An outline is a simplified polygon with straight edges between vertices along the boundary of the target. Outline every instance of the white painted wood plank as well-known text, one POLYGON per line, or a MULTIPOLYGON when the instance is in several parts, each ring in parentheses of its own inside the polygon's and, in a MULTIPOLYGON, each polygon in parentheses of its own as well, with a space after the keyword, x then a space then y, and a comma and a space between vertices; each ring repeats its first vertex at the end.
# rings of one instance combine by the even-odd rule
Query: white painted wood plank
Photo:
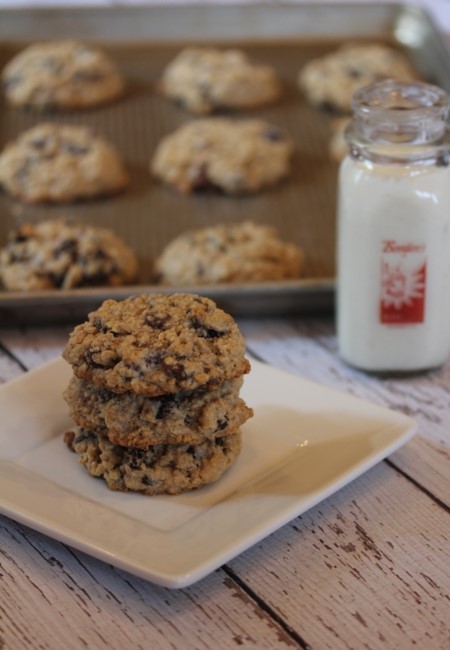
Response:
POLYGON ((6 518, 0 518, 0 532, 2 548, 2 579, 0 583, 0 606, 1 616, 0 647, 10 650, 41 648, 48 650, 77 650, 81 648, 113 650, 128 648, 135 650, 212 649, 238 648, 279 649, 298 648, 297 644, 228 577, 220 569, 198 584, 180 591, 171 591, 154 585, 65 546, 6 518))
POLYGON ((385 464, 381 463, 367 473, 324 502, 229 563, 230 567, 314 649, 321 650, 396 648, 400 649, 419 648, 442 650, 450 646, 450 515, 404 478, 385 464))
POLYGON ((270 364, 306 378, 388 407, 414 417, 418 423, 418 434, 410 443, 391 456, 392 461, 450 507, 450 361, 437 370, 404 377, 382 377, 358 371, 346 365, 338 356, 334 327, 330 321, 292 319, 288 320, 241 320, 239 325, 247 340, 249 350, 270 364))
POLYGON ((22 363, 29 369, 36 367, 49 360, 60 356, 62 350, 73 327, 64 325, 57 327, 0 328, 0 343, 6 348, 22 363))

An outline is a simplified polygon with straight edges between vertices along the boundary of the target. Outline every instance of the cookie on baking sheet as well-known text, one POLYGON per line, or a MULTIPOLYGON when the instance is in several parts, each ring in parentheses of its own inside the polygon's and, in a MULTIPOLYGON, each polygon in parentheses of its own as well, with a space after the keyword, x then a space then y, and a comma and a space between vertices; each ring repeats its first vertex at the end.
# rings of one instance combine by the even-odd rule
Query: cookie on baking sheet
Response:
POLYGON ((231 435, 211 438, 197 445, 155 445, 145 449, 131 448, 114 444, 107 438, 99 435, 94 432, 81 429, 77 432, 66 432, 64 439, 69 448, 78 454, 80 463, 84 465, 90 475, 104 479, 110 490, 140 492, 147 495, 164 494, 178 494, 182 492, 195 489, 214 482, 219 479, 236 460, 241 450, 242 437, 239 431, 231 435))
POLYGON ((301 275, 303 264, 303 254, 299 246, 281 240, 275 228, 247 221, 239 223, 224 224, 188 231, 181 234, 168 244, 155 262, 155 269, 162 284, 179 285, 230 282, 255 282, 296 278, 301 275))
POLYGON ((124 93, 124 82, 122 76, 113 61, 100 49, 72 40, 38 42, 29 46, 17 54, 3 69, 2 78, 4 93, 8 102, 15 106, 29 106, 41 109, 51 108, 62 109, 79 109, 95 106, 115 99, 124 93))
POLYGON ((249 362, 244 358, 245 342, 233 318, 217 307, 211 299, 190 294, 144 294, 122 301, 106 300, 97 311, 90 313, 87 321, 75 327, 63 352, 64 357, 72 367, 75 375, 118 393, 130 391, 151 396, 195 390, 201 388, 208 390, 215 388, 225 380, 236 378, 249 371, 249 362))
POLYGON ((111 442, 124 446, 145 449, 154 444, 200 444, 207 440, 235 433, 246 420, 252 416, 252 411, 238 395, 244 379, 226 380, 214 390, 186 392, 171 394, 153 398, 128 392, 118 394, 73 376, 64 394, 64 398, 69 406, 70 415, 77 425, 85 429, 93 430, 109 438, 111 442))
POLYGON ((288 174, 290 157, 293 151, 293 143, 284 130, 261 119, 250 119, 237 121, 224 118, 202 118, 187 123, 161 140, 152 159, 151 168, 154 175, 181 192, 188 193, 196 190, 213 187, 229 194, 243 194, 257 191, 265 187, 275 184, 288 174))
POLYGON ((24 132, 14 141, 7 144, 0 155, 0 184, 12 196, 28 203, 51 202, 70 202, 89 199, 116 193, 124 189, 128 183, 128 175, 114 146, 86 126, 74 126, 42 123, 24 132))
POLYGON ((192 47, 182 50, 164 71, 160 84, 160 92, 195 114, 207 114, 221 108, 242 109, 252 108, 271 103, 279 97, 281 90, 280 82, 272 67, 251 62, 243 51, 235 49, 219 49, 208 47, 192 47))
POLYGON ((127 244, 111 230, 60 219, 51 219, 35 223, 27 222, 11 233, 9 242, 0 252, 0 280, 7 290, 28 291, 47 289, 70 289, 76 287, 105 285, 114 286, 131 283, 136 277, 138 265, 136 256, 127 244))
POLYGON ((329 152, 330 158, 336 162, 340 162, 345 156, 348 150, 348 146, 345 137, 345 130, 350 121, 350 117, 335 117, 330 122, 330 127, 331 133, 329 141, 329 152))
POLYGON ((386 45, 377 43, 347 43, 328 55, 308 61, 300 71, 298 78, 299 86, 311 104, 317 107, 341 113, 351 113, 351 96, 357 89, 386 78, 393 78, 403 80, 417 79, 417 74, 412 67, 402 52, 386 45))

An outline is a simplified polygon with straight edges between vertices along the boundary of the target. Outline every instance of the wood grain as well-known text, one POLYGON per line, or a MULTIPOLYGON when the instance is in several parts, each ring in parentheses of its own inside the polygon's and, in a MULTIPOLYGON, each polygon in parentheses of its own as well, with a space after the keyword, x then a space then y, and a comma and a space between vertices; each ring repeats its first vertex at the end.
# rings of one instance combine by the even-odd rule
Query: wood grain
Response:
MULTIPOLYGON (((409 444, 331 497, 259 543, 192 587, 176 591, 160 588, 36 532, 5 517, 0 517, 0 646, 1 650, 107 648, 112 650, 126 648, 189 649, 230 648, 340 650, 366 648, 372 650, 423 648, 430 650, 446 650, 450 642, 450 508, 450 480, 448 468, 450 417, 449 400, 450 366, 412 377, 381 377, 363 374, 345 365, 338 357, 333 324, 326 320, 257 320, 238 323, 246 336, 249 351, 270 364, 306 378, 410 414, 419 422, 419 433, 409 444)), ((60 354, 72 327, 30 328, 0 330, 0 382, 6 382, 60 354)))

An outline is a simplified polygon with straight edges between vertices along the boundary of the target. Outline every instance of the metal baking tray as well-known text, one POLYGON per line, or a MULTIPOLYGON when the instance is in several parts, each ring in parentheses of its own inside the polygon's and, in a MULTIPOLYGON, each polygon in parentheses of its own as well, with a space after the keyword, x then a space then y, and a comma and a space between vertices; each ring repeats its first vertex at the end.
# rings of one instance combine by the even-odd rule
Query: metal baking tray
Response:
POLYGON ((181 289, 207 295, 236 316, 267 316, 334 312, 336 167, 328 155, 329 116, 311 108, 299 93, 295 79, 305 60, 324 54, 350 38, 388 42, 404 49, 423 77, 450 91, 450 58, 443 39, 426 12, 410 5, 316 5, 153 6, 46 9, 6 9, 0 11, 0 66, 31 41, 70 37, 99 44, 115 58, 128 80, 128 95, 114 104, 82 112, 58 114, 12 109, 0 103, 0 147, 24 130, 43 120, 90 125, 113 141, 121 152, 133 178, 129 191, 113 198, 64 206, 25 206, 0 194, 0 246, 6 242, 8 230, 21 219, 68 216, 113 229, 136 250, 140 263, 139 284, 133 287, 56 290, 41 292, 0 292, 0 325, 79 321, 108 297, 121 298, 142 292, 177 291, 151 284, 152 260, 174 236, 190 228, 246 219, 276 226, 283 238, 297 243, 305 250, 306 264, 304 278, 288 282, 190 287, 181 289), (281 102, 258 110, 240 113, 240 117, 257 115, 286 128, 297 144, 291 175, 285 182, 258 195, 238 198, 209 193, 184 197, 152 180, 147 167, 159 138, 193 117, 154 92, 163 67, 184 45, 199 43, 240 47, 257 60, 270 63, 278 70, 285 88, 281 102))

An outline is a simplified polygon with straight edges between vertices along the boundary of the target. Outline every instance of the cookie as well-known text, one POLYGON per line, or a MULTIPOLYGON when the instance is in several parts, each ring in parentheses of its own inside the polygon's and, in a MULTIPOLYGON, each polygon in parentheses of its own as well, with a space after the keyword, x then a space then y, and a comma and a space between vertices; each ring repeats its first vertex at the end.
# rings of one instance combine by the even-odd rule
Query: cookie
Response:
POLYGON ((299 86, 306 96, 309 102, 316 107, 340 113, 351 113, 351 96, 357 89, 386 78, 393 78, 403 80, 408 80, 417 78, 415 71, 401 52, 385 45, 376 43, 347 43, 334 52, 319 58, 311 60, 301 69, 298 79, 299 86))
POLYGON ((162 139, 157 148, 150 166, 154 175, 181 192, 186 193, 201 189, 213 187, 229 194, 243 194, 257 191, 267 186, 271 186, 287 175, 289 170, 289 162, 293 149, 292 141, 283 130, 260 119, 252 119, 237 121, 225 118, 202 118, 183 125, 176 131, 162 139))
POLYGON ((42 42, 31 45, 20 52, 6 65, 2 73, 3 90, 7 100, 12 106, 28 106, 40 109, 54 108, 59 109, 81 109, 99 105, 115 99, 123 94, 124 84, 122 76, 115 65, 105 53, 98 49, 74 40, 61 40, 63 41, 42 42))
POLYGON ((195 489, 214 482, 219 479, 237 458, 241 450, 242 437, 240 432, 228 436, 209 439, 198 445, 154 445, 145 450, 115 445, 107 438, 82 429, 76 433, 71 431, 65 434, 65 442, 71 450, 78 454, 80 463, 84 465, 90 475, 104 479, 110 490, 139 492, 147 495, 164 494, 178 494, 182 492, 195 489))
POLYGON ((0 155, 0 184, 12 196, 28 203, 52 202, 61 203, 93 198, 116 193, 124 189, 128 183, 128 176, 116 150, 108 141, 85 126, 70 126, 42 123, 24 132, 17 139, 6 146, 0 155))
POLYGON ((10 241, 0 252, 0 279, 5 289, 16 291, 28 291, 50 289, 70 289, 75 287, 104 285, 113 286, 128 284, 136 278, 138 265, 134 252, 114 233, 110 230, 64 220, 50 219, 36 223, 26 222, 10 235, 10 241))
POLYGON ((282 241, 275 228, 247 221, 240 223, 234 223, 193 230, 183 233, 167 245, 155 263, 155 269, 161 282, 170 285, 180 285, 231 282, 247 282, 274 281, 300 277, 303 265, 303 253, 295 244, 282 241))
POLYGON ((331 135, 329 141, 329 153, 332 160, 339 163, 346 155, 348 150, 348 146, 345 137, 345 131, 350 121, 348 117, 336 117, 330 121, 331 135))
POLYGON ((106 436, 113 443, 125 446, 145 449, 154 444, 199 444, 210 439, 235 433, 246 420, 252 416, 252 411, 238 395, 243 382, 242 378, 224 381, 218 388, 210 391, 196 391, 165 395, 153 398, 128 392, 117 394, 86 381, 73 377, 64 394, 72 418, 78 426, 106 436))
POLYGON ((191 112, 197 114, 207 114, 221 108, 230 109, 248 109, 271 103, 279 97, 281 90, 281 85, 275 72, 270 66, 257 64, 250 61, 244 52, 234 49, 222 49, 193 47, 182 50, 164 71, 160 85, 161 92, 191 112))
POLYGON ((88 320, 74 329, 63 352, 64 357, 72 367, 75 375, 117 393, 130 392, 155 396, 199 389, 211 390, 226 380, 236 378, 249 371, 249 362, 244 358, 245 342, 233 318, 220 309, 210 299, 190 294, 145 294, 122 301, 106 300, 98 310, 89 314, 88 320))

